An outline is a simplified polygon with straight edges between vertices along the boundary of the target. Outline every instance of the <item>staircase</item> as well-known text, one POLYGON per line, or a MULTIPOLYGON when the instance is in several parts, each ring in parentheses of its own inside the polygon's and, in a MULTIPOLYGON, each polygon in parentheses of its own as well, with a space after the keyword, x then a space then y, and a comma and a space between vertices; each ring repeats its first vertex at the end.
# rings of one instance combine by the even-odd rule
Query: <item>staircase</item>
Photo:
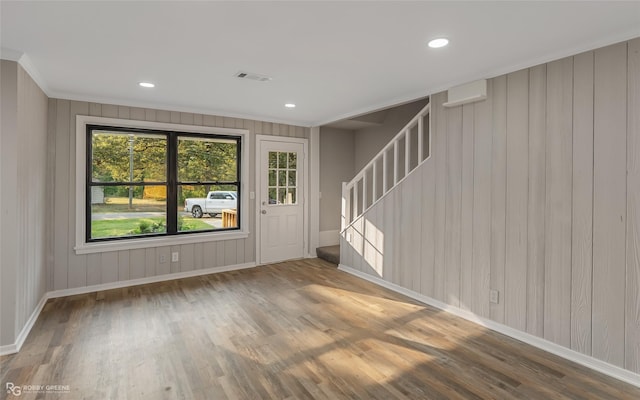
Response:
POLYGON ((341 235, 346 241, 350 241, 346 231, 354 222, 408 176, 415 169, 429 158, 431 149, 430 108, 431 100, 428 104, 349 182, 343 183, 342 192, 341 235))
POLYGON ((340 245, 335 245, 331 246, 320 247, 316 249, 316 253, 318 257, 333 264, 340 265, 340 245))

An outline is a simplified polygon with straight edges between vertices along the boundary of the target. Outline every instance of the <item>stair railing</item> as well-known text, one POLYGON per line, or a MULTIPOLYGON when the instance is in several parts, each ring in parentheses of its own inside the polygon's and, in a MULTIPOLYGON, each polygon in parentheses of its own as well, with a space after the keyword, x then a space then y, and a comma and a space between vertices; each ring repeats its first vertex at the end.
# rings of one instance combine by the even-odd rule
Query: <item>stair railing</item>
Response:
POLYGON ((431 149, 430 102, 378 153, 360 170, 350 182, 342 182, 342 201, 341 228, 342 232, 353 223, 356 219, 379 201, 396 186, 402 182, 411 172, 429 158, 431 149))

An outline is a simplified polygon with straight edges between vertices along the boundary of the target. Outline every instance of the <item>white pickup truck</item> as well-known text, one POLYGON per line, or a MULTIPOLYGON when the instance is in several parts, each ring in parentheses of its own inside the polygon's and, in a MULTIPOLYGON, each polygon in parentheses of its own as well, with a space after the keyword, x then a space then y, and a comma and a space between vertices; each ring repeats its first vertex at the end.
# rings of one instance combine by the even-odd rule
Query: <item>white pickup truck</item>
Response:
POLYGON ((184 212, 190 212, 194 218, 201 218, 205 213, 213 217, 222 213, 222 210, 227 209, 237 209, 237 193, 233 191, 210 191, 206 198, 189 198, 185 199, 185 203, 184 212))

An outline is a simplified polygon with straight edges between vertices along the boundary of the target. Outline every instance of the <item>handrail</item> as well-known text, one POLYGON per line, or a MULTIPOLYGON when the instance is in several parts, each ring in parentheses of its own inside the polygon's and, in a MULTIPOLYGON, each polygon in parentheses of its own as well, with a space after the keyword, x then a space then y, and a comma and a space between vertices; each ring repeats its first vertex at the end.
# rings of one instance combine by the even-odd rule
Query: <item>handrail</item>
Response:
POLYGON ((365 170, 373 165, 376 160, 387 151, 393 147, 394 142, 401 140, 406 130, 415 125, 419 118, 430 113, 430 102, 425 107, 418 112, 399 132, 396 136, 390 140, 388 144, 379 151, 347 184, 352 184, 361 178, 365 170))
POLYGON ((429 103, 422 109, 359 171, 351 181, 342 183, 342 199, 341 234, 361 215, 378 202, 392 189, 407 177, 416 168, 429 158, 431 149, 431 139, 430 98, 429 103), (412 129, 417 128, 417 143, 413 143, 414 134, 412 129), (382 160, 381 176, 379 176, 377 165, 382 160), (425 139, 427 143, 428 154, 424 154, 425 139), (390 162, 388 153, 392 150, 393 161, 390 162), (399 144, 402 140, 406 140, 402 149, 399 144), (426 117, 430 117, 426 127, 424 123, 426 117), (404 157, 404 163, 400 165, 400 156, 404 157), (417 157, 416 161, 412 163, 412 157, 417 157), (412 153, 413 147, 417 147, 416 151, 412 153), (378 197, 379 188, 381 185, 381 192, 378 197))

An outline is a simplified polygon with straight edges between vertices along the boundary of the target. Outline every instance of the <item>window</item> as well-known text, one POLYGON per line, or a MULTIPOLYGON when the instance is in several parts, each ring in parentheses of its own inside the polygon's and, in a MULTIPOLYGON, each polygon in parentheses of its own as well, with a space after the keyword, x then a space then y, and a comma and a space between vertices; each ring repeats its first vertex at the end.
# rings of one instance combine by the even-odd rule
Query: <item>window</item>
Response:
POLYGON ((268 153, 269 159, 269 186, 268 190, 269 194, 269 204, 278 205, 288 205, 297 204, 296 194, 297 186, 296 172, 297 170, 297 153, 293 152, 274 152, 272 151, 268 153))
POLYGON ((84 242, 89 243, 141 238, 186 235, 196 233, 239 231, 242 225, 241 189, 242 165, 242 135, 201 133, 195 132, 108 126, 86 123, 86 145, 84 242))

